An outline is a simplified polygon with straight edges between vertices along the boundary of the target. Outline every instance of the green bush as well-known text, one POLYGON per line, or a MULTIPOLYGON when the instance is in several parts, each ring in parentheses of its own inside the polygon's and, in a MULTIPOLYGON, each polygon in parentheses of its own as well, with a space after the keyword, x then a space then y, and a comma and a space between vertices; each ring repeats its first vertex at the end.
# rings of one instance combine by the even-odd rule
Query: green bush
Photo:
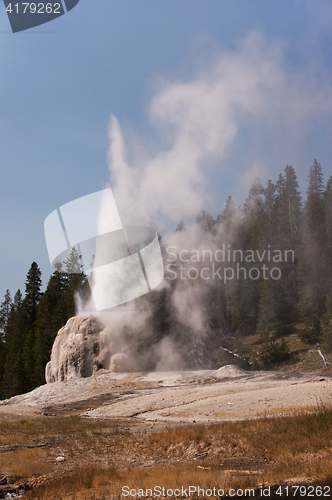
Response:
POLYGON ((291 358, 291 354, 289 350, 287 341, 282 337, 281 341, 277 341, 270 339, 268 339, 263 347, 260 357, 264 365, 269 365, 274 364, 280 362, 287 361, 291 358))
POLYGON ((290 335, 294 333, 294 325, 292 324, 288 324, 284 325, 281 325, 277 327, 275 334, 278 337, 282 337, 290 335))
POLYGON ((298 334, 298 335, 302 342, 306 343, 304 344, 312 345, 316 343, 318 339, 317 340, 317 336, 313 330, 314 329, 309 328, 305 328, 301 330, 300 330, 298 334))

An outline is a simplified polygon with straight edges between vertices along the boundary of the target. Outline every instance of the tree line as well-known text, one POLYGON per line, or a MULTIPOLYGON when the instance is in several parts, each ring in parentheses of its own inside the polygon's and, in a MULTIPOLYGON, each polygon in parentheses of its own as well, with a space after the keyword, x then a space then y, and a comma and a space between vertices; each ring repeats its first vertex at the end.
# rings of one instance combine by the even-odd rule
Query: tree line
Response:
MULTIPOLYGON (((200 307, 204 310, 205 330, 200 351, 213 367, 221 361, 219 346, 234 347, 234 338, 238 339, 237 352, 245 351, 243 340, 246 336, 260 333, 262 342, 267 343, 267 352, 286 357, 287 353, 285 337, 298 330, 302 341, 309 343, 323 342, 325 348, 331 351, 332 343, 332 176, 325 185, 321 165, 315 160, 309 171, 306 199, 302 200, 294 168, 288 165, 275 183, 269 180, 266 187, 256 178, 242 207, 236 205, 232 198, 228 197, 224 211, 215 217, 203 210, 198 214, 196 222, 202 229, 204 240, 214 242, 219 249, 226 248, 231 257, 236 249, 236 255, 251 255, 254 251, 259 257, 259 266, 266 264, 270 267, 276 266, 274 277, 279 279, 268 279, 262 274, 252 273, 253 279, 247 279, 252 267, 258 264, 245 259, 241 262, 240 279, 217 279, 211 281, 200 298, 200 307), (273 265, 271 255, 280 256, 273 265)), ((185 286, 195 286, 199 280, 203 285, 203 278, 191 281, 187 279, 185 286)), ((171 283, 171 292, 178 286, 179 278, 171 283)), ((176 231, 186 231, 182 220, 176 231)), ((190 331, 185 336, 185 343, 190 346, 190 331)), ((233 277, 230 268, 226 276, 233 277)), ((194 349, 192 359, 198 359, 194 349)), ((226 265, 235 268, 235 263, 226 265)), ((178 260, 172 270, 179 264, 178 260)))
POLYGON ((77 250, 73 249, 65 264, 63 273, 61 264, 56 265, 56 269, 49 279, 45 292, 41 292, 42 285, 41 272, 36 262, 32 263, 26 277, 25 288, 25 296, 18 289, 12 301, 11 295, 8 289, 0 308, 0 392, 1 398, 6 398, 32 390, 45 382, 45 367, 50 358, 50 354, 54 340, 58 331, 66 322, 71 317, 75 315, 75 293, 88 293, 87 277, 82 273, 77 250))
MULTIPOLYGON (((285 339, 298 324, 301 337, 307 343, 322 342, 327 350, 332 351, 332 176, 325 185, 321 165, 315 160, 309 171, 306 199, 302 200, 294 167, 287 166, 274 184, 270 179, 266 187, 256 178, 242 207, 236 205, 231 196, 227 199, 225 209, 215 217, 202 209, 195 220, 206 241, 213 241, 220 249, 224 243, 230 250, 241 249, 244 254, 248 250, 258 250, 266 262, 266 248, 293 252, 294 257, 277 263, 283 279, 240 279, 227 282, 216 280, 203 287, 199 300, 204 317, 203 334, 197 335, 195 329, 183 323, 176 313, 173 297, 180 284, 180 278, 169 281, 169 286, 137 299, 138 307, 148 302, 151 313, 149 324, 135 339, 137 350, 143 352, 167 336, 181 349, 188 368, 218 367, 222 361, 222 352, 230 348, 234 350, 234 338, 240 339, 236 350, 245 357, 241 342, 246 336, 258 333, 268 341, 270 361, 271 353, 287 354, 285 339), (281 340, 279 344, 273 341, 271 335, 274 331, 281 340)), ((42 293, 41 271, 34 261, 27 274, 24 297, 19 289, 12 300, 8 290, 0 307, 0 397, 5 398, 29 391, 45 382, 44 373, 57 332, 75 312, 75 293, 87 298, 90 294, 86 276, 81 270, 78 252, 74 249, 62 268, 59 264, 47 283, 46 290, 42 293)), ((174 230, 185 235, 186 228, 182 219, 174 230)), ((242 262, 240 267, 250 269, 250 262, 242 262)), ((199 283, 190 280, 185 286, 193 287, 199 283)), ((160 235, 160 242, 165 253, 165 246, 160 235)), ((152 219, 149 224, 156 229, 152 219)))

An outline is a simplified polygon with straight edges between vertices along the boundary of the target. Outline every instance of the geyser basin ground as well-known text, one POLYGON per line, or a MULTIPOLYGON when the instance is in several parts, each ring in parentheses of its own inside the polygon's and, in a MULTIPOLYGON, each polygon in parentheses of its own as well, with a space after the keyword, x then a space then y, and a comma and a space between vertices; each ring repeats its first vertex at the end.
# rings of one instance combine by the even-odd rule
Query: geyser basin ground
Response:
POLYGON ((293 374, 285 372, 246 372, 231 364, 216 370, 185 371, 179 372, 119 373, 113 373, 102 370, 92 377, 44 385, 27 394, 17 396, 0 402, 0 415, 20 416, 44 414, 82 415, 92 418, 122 418, 174 423, 181 422, 217 422, 258 417, 264 415, 279 415, 310 407, 317 407, 317 403, 330 401, 330 394, 332 394, 331 375, 303 374, 293 374))

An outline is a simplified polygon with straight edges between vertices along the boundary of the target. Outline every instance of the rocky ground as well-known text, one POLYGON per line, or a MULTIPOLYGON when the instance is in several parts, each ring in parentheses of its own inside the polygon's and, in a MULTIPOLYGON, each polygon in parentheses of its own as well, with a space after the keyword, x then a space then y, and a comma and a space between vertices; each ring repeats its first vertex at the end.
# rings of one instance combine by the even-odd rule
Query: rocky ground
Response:
POLYGON ((12 414, 21 416, 46 414, 63 415, 80 415, 91 418, 120 418, 127 417, 138 422, 146 421, 167 422, 216 422, 256 417, 262 415, 288 412, 297 408, 315 406, 319 401, 328 399, 331 392, 331 376, 328 370, 313 374, 303 374, 288 372, 247 372, 233 365, 229 365, 216 370, 185 371, 181 372, 123 373, 112 373, 102 369, 94 376, 83 379, 76 379, 44 385, 27 394, 17 396, 0 402, 0 415, 12 414))
MULTIPOLYGON (((198 429, 201 424, 211 424, 248 419, 255 421, 258 417, 289 415, 295 412, 312 410, 322 403, 329 404, 331 399, 331 373, 327 369, 312 374, 289 372, 245 372, 232 364, 215 370, 139 373, 112 373, 102 370, 92 377, 48 384, 40 387, 29 393, 0 402, 0 471, 4 474, 0 478, 0 499, 12 492, 33 489, 42 484, 59 480, 65 475, 82 468, 97 464, 122 470, 140 471, 154 467, 171 467, 179 462, 194 464, 203 471, 217 470, 227 474, 240 474, 244 477, 262 473, 266 459, 260 454, 255 457, 242 450, 240 454, 231 442, 217 445, 202 438, 190 438, 186 445, 181 436, 180 443, 166 442, 163 446, 149 441, 151 433, 156 435, 161 431, 190 427, 198 429), (24 472, 18 469, 15 475, 18 460, 37 464, 24 472), (32 431, 34 421, 44 431, 32 431), (9 466, 11 454, 15 455, 14 466, 9 466), (64 462, 57 462, 57 457, 65 457, 64 462)), ((66 497, 62 493, 60 498, 107 498, 108 497, 90 496, 66 497)), ((55 496, 29 496, 29 498, 59 498, 55 496)))

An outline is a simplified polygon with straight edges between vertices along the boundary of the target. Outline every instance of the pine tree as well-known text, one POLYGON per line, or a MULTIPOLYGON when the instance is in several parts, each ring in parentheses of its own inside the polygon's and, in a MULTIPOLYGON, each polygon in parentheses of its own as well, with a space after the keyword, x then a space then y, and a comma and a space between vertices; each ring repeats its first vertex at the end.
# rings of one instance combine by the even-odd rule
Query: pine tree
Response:
POLYGON ((186 229, 186 227, 184 222, 182 218, 179 223, 178 223, 176 228, 175 231, 175 232, 179 232, 187 230, 186 229))
POLYGON ((221 215, 218 216, 222 224, 222 239, 225 244, 231 244, 235 245, 239 243, 241 224, 242 216, 242 212, 239 206, 238 207, 230 195, 226 201, 226 205, 221 215))
POLYGON ((273 245, 284 254, 285 251, 291 251, 295 259, 291 258, 286 262, 281 262, 278 266, 282 273, 282 278, 274 284, 276 301, 278 310, 277 315, 280 321, 285 324, 292 323, 297 320, 298 286, 298 278, 297 274, 296 261, 301 245, 301 236, 300 231, 302 216, 301 212, 302 208, 301 194, 298 189, 298 183, 294 168, 291 166, 287 165, 284 171, 286 176, 279 176, 276 199, 275 222, 275 236, 272 240, 273 245))
POLYGON ((10 311, 11 311, 12 303, 11 296, 9 290, 7 290, 3 301, 0 306, 0 338, 1 342, 3 342, 5 337, 9 319, 10 311))
POLYGON ((264 189, 259 178, 256 177, 251 188, 250 187, 249 195, 246 199, 244 204, 243 215, 243 223, 245 227, 248 234, 249 239, 251 240, 255 239, 256 233, 260 234, 259 233, 261 226, 257 224, 264 215, 264 208, 263 201, 264 189))
POLYGON ((276 214, 276 201, 277 197, 275 193, 276 191, 276 186, 269 179, 267 187, 264 192, 263 208, 265 212, 267 220, 267 225, 266 236, 270 245, 274 241, 276 234, 277 227, 276 214))
POLYGON ((325 345, 326 349, 327 347, 328 352, 332 352, 332 298, 328 295, 326 299, 325 309, 325 313, 323 317, 323 337, 325 345))
POLYGON ((282 232, 291 244, 293 249, 299 242, 301 218, 301 208, 302 204, 301 199, 301 194, 298 189, 298 183, 294 168, 287 165, 285 169, 285 183, 282 195, 282 232))
POLYGON ((206 232, 209 232, 213 234, 216 232, 216 228, 217 220, 214 219, 212 215, 204 210, 203 210, 197 215, 196 219, 196 223, 200 225, 202 229, 206 232))
POLYGON ((45 293, 47 295, 49 302, 49 310, 51 317, 51 329, 52 333, 53 341, 59 329, 64 326, 67 321, 70 317, 67 312, 65 304, 64 296, 66 289, 67 282, 64 274, 62 271, 62 264, 55 264, 56 269, 53 273, 48 283, 45 293))
POLYGON ((305 206, 305 217, 306 229, 319 241, 324 238, 324 234, 323 230, 324 224, 324 198, 323 194, 324 190, 323 185, 323 175, 321 166, 315 158, 313 165, 310 168, 308 179, 309 183, 307 193, 307 198, 305 206))
POLYGON ((22 295, 19 289, 15 294, 13 304, 10 311, 5 339, 6 349, 6 359, 4 367, 3 384, 3 396, 8 398, 14 395, 23 393, 27 390, 27 386, 23 366, 22 352, 23 350, 24 324, 24 311, 22 295))
MULTIPOLYGON (((233 316, 237 314, 236 308, 232 304, 232 296, 237 286, 233 283, 223 284, 219 283, 218 286, 212 286, 209 303, 211 304, 211 311, 209 315, 210 325, 218 325, 225 333, 230 331, 233 320, 233 316)), ((226 204, 222 214, 217 217, 221 223, 221 229, 218 241, 220 248, 232 249, 237 249, 242 247, 242 234, 241 230, 242 212, 240 207, 238 207, 230 195, 226 200, 226 204)))
POLYGON ((327 183, 326 189, 324 193, 324 205, 325 233, 325 260, 326 266, 325 271, 326 289, 326 293, 332 298, 332 175, 327 183))
POLYGON ((332 175, 328 180, 327 184, 326 189, 324 193, 324 200, 325 220, 325 228, 327 241, 330 246, 332 246, 332 175))
POLYGON ((12 306, 12 302, 9 290, 7 290, 3 301, 0 306, 0 398, 3 393, 3 382, 4 368, 6 357, 7 352, 5 340, 8 335, 8 324, 11 310, 12 306))
POLYGON ((288 249, 289 248, 294 248, 295 245, 299 243, 300 236, 301 216, 302 205, 301 194, 298 189, 297 177, 294 168, 288 165, 284 168, 285 176, 280 174, 275 187, 276 188, 275 205, 275 219, 276 221, 274 233, 278 241, 278 245, 284 241, 288 249))
POLYGON ((314 336, 318 339, 321 333, 321 319, 324 312, 326 296, 326 288, 325 275, 326 263, 324 258, 325 236, 324 198, 323 189, 323 177, 321 165, 315 160, 313 164, 310 168, 308 179, 309 183, 307 193, 307 199, 305 204, 302 230, 303 246, 300 258, 301 298, 299 304, 299 310, 302 318, 310 324, 313 331, 314 336))
POLYGON ((62 264, 57 264, 56 269, 50 278, 45 292, 41 298, 39 303, 35 325, 35 341, 34 352, 35 358, 33 374, 33 385, 36 386, 43 384, 45 381, 45 366, 49 360, 54 340, 59 329, 63 326, 69 318, 66 313, 65 303, 63 296, 65 291, 64 284, 64 277, 61 271, 62 264))
POLYGON ((41 276, 41 271, 38 266, 36 262, 33 262, 27 274, 25 286, 25 294, 24 303, 27 310, 27 317, 31 324, 33 324, 36 318, 38 304, 40 299, 42 295, 41 290, 42 283, 41 276))
POLYGON ((259 301, 259 311, 258 316, 257 331, 263 334, 269 334, 275 327, 278 321, 277 313, 278 309, 277 303, 275 295, 275 289, 274 282, 268 281, 263 282, 261 289, 259 301))
MULTIPOLYGON (((260 227, 260 233, 258 227, 258 236, 256 240, 258 247, 262 252, 276 243, 276 235, 278 222, 277 219, 277 205, 278 197, 276 194, 277 186, 273 184, 269 179, 267 186, 263 192, 264 197, 261 203, 261 210, 258 218, 256 222, 260 227)), ((266 334, 273 328, 277 320, 276 283, 272 280, 263 280, 259 279, 255 287, 257 304, 257 319, 256 328, 258 332, 266 334)), ((279 179, 278 189, 280 190, 284 184, 282 175, 279 179)))
POLYGON ((76 315, 76 305, 75 296, 88 290, 87 278, 82 269, 81 260, 80 262, 81 257, 74 246, 69 256, 65 263, 65 270, 63 278, 64 280, 64 287, 63 302, 61 306, 65 311, 65 314, 68 319, 76 315))
POLYGON ((34 388, 33 377, 35 358, 35 341, 36 339, 35 324, 37 316, 37 309, 42 295, 41 290, 42 281, 41 280, 41 272, 36 262, 33 262, 27 274, 25 286, 25 296, 23 302, 23 307, 25 319, 25 331, 24 336, 23 351, 22 355, 26 377, 28 391, 34 388))
MULTIPOLYGON (((265 247, 266 239, 266 233, 268 225, 268 218, 264 208, 264 200, 263 198, 265 191, 259 179, 255 178, 254 182, 245 201, 243 210, 241 244, 244 253, 248 250, 254 251, 258 250, 260 251, 265 247)), ((235 283, 234 292, 231 299, 232 309, 232 321, 233 327, 242 331, 246 334, 250 333, 254 333, 257 325, 259 310, 260 284, 260 280, 241 279, 235 283)), ((251 265, 244 262, 240 266, 247 269, 247 274, 251 265)))

